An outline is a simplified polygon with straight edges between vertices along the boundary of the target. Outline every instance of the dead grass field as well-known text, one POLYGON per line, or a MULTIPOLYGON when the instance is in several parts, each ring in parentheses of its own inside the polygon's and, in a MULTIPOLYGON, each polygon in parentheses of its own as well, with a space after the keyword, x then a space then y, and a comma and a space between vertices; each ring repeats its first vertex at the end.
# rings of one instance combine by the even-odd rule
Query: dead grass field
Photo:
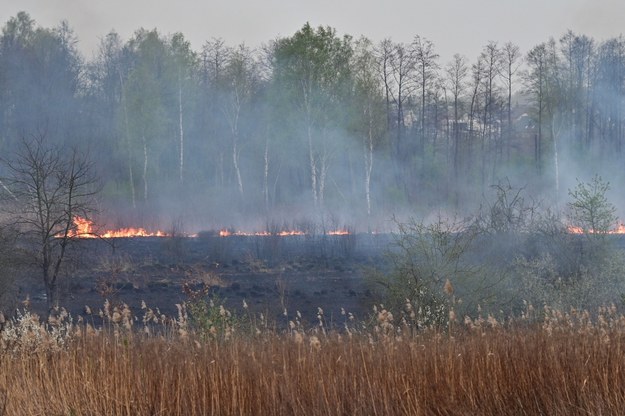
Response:
POLYGON ((0 415, 314 415, 539 415, 576 415, 623 414, 625 410, 625 318, 609 307, 594 314, 545 310, 513 321, 499 322, 492 316, 452 323, 450 331, 416 330, 395 322, 381 311, 376 322, 328 332, 319 327, 305 330, 295 323, 283 331, 256 323, 238 329, 221 327, 210 333, 196 333, 180 318, 147 330, 138 318, 131 329, 123 311, 109 311, 112 321, 101 331, 83 323, 55 322, 43 324, 30 314, 4 324, 0 360, 0 415))

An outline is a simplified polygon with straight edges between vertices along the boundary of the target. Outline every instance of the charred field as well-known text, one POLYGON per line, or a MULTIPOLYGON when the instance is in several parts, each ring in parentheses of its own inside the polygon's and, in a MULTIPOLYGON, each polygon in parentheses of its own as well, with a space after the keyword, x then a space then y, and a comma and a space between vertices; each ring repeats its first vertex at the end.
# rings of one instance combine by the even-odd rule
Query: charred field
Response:
MULTIPOLYGON (((367 275, 372 270, 389 270, 389 254, 397 249, 397 234, 352 233, 341 235, 316 234, 294 235, 236 235, 220 236, 219 232, 208 231, 191 236, 96 238, 79 238, 73 241, 72 253, 59 286, 59 304, 74 316, 82 315, 86 305, 97 310, 107 300, 116 305, 125 304, 137 312, 143 303, 170 316, 176 315, 176 305, 189 300, 189 292, 208 288, 207 298, 234 311, 240 311, 244 302, 254 314, 262 314, 278 322, 299 312, 305 322, 314 322, 320 307, 332 324, 342 322, 345 312, 349 312, 359 319, 365 319, 371 314, 372 308, 380 299, 367 275)), ((538 237, 526 237, 526 242, 518 241, 518 236, 513 243, 487 238, 479 242, 477 251, 470 254, 475 265, 510 243, 514 254, 538 259, 549 244, 538 237)), ((17 301, 43 316, 49 312, 38 269, 30 269, 26 277, 17 281, 17 301)), ((586 244, 583 236, 569 235, 572 250, 584 253, 586 244)), ((625 251, 625 236, 610 235, 610 244, 622 255, 625 251)))
MULTIPOLYGON (((315 318, 319 307, 324 310, 327 317, 340 316, 341 308, 361 318, 370 311, 373 301, 372 295, 365 282, 364 275, 368 268, 378 267, 384 263, 386 252, 393 239, 392 234, 377 234, 261 236, 235 235, 223 237, 216 232, 203 232, 193 237, 140 237, 93 239, 77 239, 73 244, 73 257, 59 288, 59 303, 74 316, 82 314, 85 306, 98 309, 106 299, 115 304, 127 304, 130 308, 138 310, 143 302, 169 315, 175 314, 176 306, 189 298, 183 287, 192 290, 208 286, 210 298, 235 310, 240 309, 244 300, 252 312, 278 318, 286 312, 293 314, 299 311, 306 320, 315 318)), ((35 271, 33 278, 21 280, 18 290, 20 299, 26 299, 30 309, 45 315, 48 303, 35 271)))

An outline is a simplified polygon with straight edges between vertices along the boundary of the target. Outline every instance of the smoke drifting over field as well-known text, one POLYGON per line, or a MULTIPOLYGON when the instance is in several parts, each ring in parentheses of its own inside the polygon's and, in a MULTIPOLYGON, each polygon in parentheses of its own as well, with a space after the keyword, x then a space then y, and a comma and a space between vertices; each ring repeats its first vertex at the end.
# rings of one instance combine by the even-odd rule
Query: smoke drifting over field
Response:
POLYGON ((75 50, 76 39, 68 23, 54 28, 42 28, 24 12, 6 21, 0 41, 0 151, 9 160, 23 138, 42 137, 49 145, 89 152, 102 183, 98 222, 111 227, 182 228, 188 232, 226 228, 254 231, 274 229, 305 229, 319 232, 346 227, 360 232, 393 230, 393 218, 469 215, 492 196, 492 185, 505 182, 520 188, 546 208, 565 209, 568 189, 598 173, 613 185, 611 197, 624 218, 622 151, 624 128, 625 42, 621 37, 600 42, 571 32, 522 52, 512 44, 488 43, 479 57, 456 57, 450 62, 441 62, 434 43, 417 35, 412 43, 378 42, 338 35, 333 28, 304 26, 296 33, 276 39, 255 50, 212 38, 195 51, 182 34, 164 35, 155 30, 138 29, 129 40, 113 33, 104 36, 93 58, 86 60, 75 50))

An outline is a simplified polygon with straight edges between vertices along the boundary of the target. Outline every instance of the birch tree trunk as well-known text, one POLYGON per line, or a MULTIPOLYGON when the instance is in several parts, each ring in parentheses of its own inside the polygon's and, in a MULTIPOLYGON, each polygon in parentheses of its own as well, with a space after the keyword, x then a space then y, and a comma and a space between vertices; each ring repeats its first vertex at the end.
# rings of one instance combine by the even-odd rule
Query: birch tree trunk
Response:
POLYGON ((308 144, 309 156, 311 179, 311 184, 313 196, 313 200, 315 208, 318 207, 318 203, 319 197, 318 199, 317 182, 317 165, 316 160, 314 154, 312 140, 312 135, 310 123, 309 122, 307 128, 308 140, 308 144))
POLYGON ((232 158, 239 194, 243 197, 244 191, 242 177, 239 165, 239 151, 238 147, 239 135, 239 121, 241 106, 241 104, 238 90, 235 87, 234 95, 234 99, 230 110, 229 119, 232 137, 232 158))
POLYGON ((311 186, 312 190, 314 207, 317 208, 319 204, 319 199, 317 179, 318 174, 317 163, 313 148, 312 125, 310 95, 305 81, 302 81, 302 89, 304 97, 304 107, 306 119, 308 148, 311 180, 311 186))
POLYGON ((133 168, 132 159, 132 152, 130 140, 129 120, 124 86, 123 79, 121 72, 119 72, 120 84, 123 96, 124 123, 125 127, 127 152, 128 158, 129 181, 131 192, 131 196, 132 206, 134 210, 136 207, 136 193, 135 189, 133 168))
POLYGON ((371 201, 370 188, 373 160, 373 116, 371 112, 371 103, 369 102, 367 107, 368 125, 368 133, 364 143, 364 150, 363 154, 364 158, 365 174, 365 192, 367 211, 368 218, 371 216, 371 201))
MULTIPOLYGON (((244 192, 242 178, 239 166, 239 156, 238 143, 238 139, 236 136, 233 140, 233 155, 232 153, 233 160, 233 164, 237 180, 238 188, 240 195, 243 196, 244 192)), ((238 136, 238 131, 237 134, 238 136)))
POLYGON ((178 78, 178 82, 179 92, 178 96, 179 100, 179 180, 182 185, 183 182, 184 160, 184 138, 183 117, 182 94, 182 88, 180 71, 179 70, 178 78))
POLYGON ((269 166, 269 139, 266 139, 265 143, 264 156, 264 165, 263 188, 263 193, 266 212, 270 211, 269 210, 269 190, 268 186, 269 166))
POLYGON ((318 179, 319 186, 319 190, 318 194, 319 198, 319 208, 324 209, 324 200, 325 186, 329 162, 327 153, 324 148, 324 153, 320 159, 319 180, 318 179))
POLYGON ((144 156, 143 171, 144 196, 144 201, 147 201, 148 197, 148 182, 147 178, 148 164, 148 155, 147 142, 145 136, 145 135, 142 136, 143 152, 144 156))

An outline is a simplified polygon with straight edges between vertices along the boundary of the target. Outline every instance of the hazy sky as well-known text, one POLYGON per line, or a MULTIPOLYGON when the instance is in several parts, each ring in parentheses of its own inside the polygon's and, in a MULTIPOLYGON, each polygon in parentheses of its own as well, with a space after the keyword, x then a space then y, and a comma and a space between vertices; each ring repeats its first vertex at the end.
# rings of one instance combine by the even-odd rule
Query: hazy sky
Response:
POLYGON ((79 48, 88 59, 96 49, 100 38, 114 28, 126 41, 137 28, 157 29, 164 34, 180 31, 190 40, 194 49, 199 50, 205 40, 221 36, 230 46, 243 42, 251 46, 257 46, 275 37, 291 35, 307 21, 314 25, 331 25, 341 34, 347 33, 356 37, 364 35, 376 41, 388 36, 395 41, 410 42, 416 34, 433 41, 442 59, 446 62, 456 51, 473 59, 490 39, 501 43, 512 41, 522 47, 523 52, 552 36, 558 37, 568 29, 587 34, 601 40, 621 34, 625 27, 625 0, 619 0, 377 0, 215 0, 4 0, 0 0, 0 19, 3 24, 20 10, 26 11, 41 25, 52 28, 65 18, 79 37, 79 48))

